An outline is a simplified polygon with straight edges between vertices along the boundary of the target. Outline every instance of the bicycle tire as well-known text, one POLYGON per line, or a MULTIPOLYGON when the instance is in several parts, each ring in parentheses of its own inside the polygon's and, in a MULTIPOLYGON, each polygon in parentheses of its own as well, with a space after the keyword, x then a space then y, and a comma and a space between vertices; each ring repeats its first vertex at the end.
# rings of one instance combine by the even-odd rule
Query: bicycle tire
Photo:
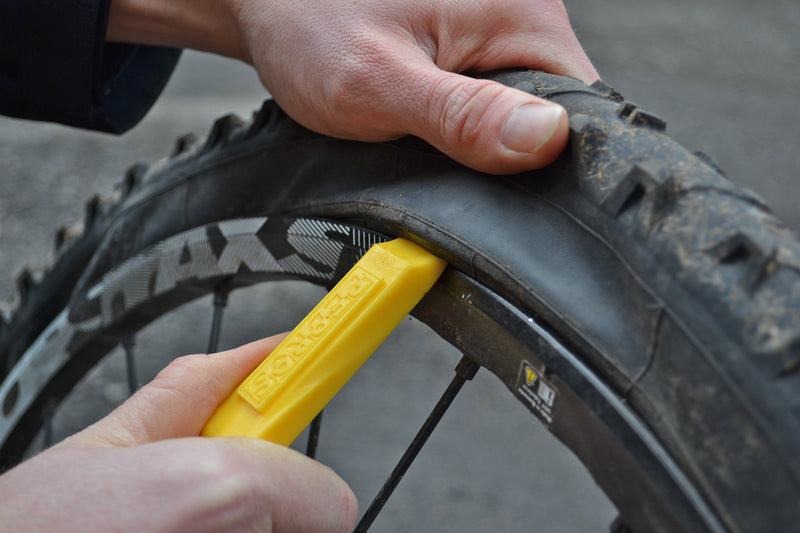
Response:
POLYGON ((371 242, 391 235, 409 238, 449 261, 451 268, 414 313, 441 335, 494 374, 578 456, 617 507, 632 531, 787 531, 800 520, 800 245, 795 235, 772 216, 760 198, 729 183, 708 156, 691 154, 664 134, 664 121, 630 103, 600 81, 589 88, 577 80, 528 71, 493 73, 495 80, 563 104, 570 114, 571 146, 554 165, 537 172, 490 178, 460 166, 415 138, 374 145, 328 138, 303 129, 268 101, 249 123, 231 116, 218 120, 202 144, 180 139, 170 159, 151 168, 134 166, 123 181, 121 200, 109 205, 89 203, 84 236, 63 246, 55 264, 39 284, 20 278, 20 306, 0 332, 2 459, 7 467, 15 462, 40 425, 45 407, 64 396, 80 377, 129 331, 226 280, 243 285, 262 277, 298 277, 329 286, 371 242), (230 235, 245 235, 273 257, 295 263, 259 273, 248 265, 205 278, 171 279, 162 292, 157 277, 149 279, 133 301, 113 297, 127 293, 102 283, 160 247, 171 249, 173 270, 196 254, 185 244, 190 233, 219 260, 230 235), (37 345, 47 345, 49 372, 41 387, 29 391, 20 377, 37 345), (524 376, 527 368, 556 395, 551 406, 544 405, 524 376), (286 232, 300 224, 299 237, 313 244, 292 245, 286 232))

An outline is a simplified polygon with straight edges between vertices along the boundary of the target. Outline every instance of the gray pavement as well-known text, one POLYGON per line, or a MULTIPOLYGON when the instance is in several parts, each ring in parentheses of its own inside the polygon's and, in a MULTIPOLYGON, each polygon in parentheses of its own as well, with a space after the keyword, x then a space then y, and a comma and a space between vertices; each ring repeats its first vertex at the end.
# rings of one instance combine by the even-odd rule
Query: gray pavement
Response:
MULTIPOLYGON (((581 40, 606 81, 635 102, 668 120, 670 133, 691 150, 700 149, 714 156, 731 179, 760 193, 790 226, 800 229, 800 109, 797 104, 800 88, 800 5, 793 0, 744 1, 740 0, 674 0, 670 2, 615 0, 567 0, 568 7, 581 40)), ((584 472, 519 406, 506 401, 505 390, 490 376, 482 373, 470 384, 400 488, 376 531, 603 531, 615 514, 584 472)), ((233 111, 246 116, 265 96, 254 75, 242 64, 191 52, 186 55, 162 99, 139 127, 119 138, 53 126, 0 118, 0 299, 13 292, 13 275, 24 265, 44 264, 50 252, 54 228, 81 218, 84 202, 93 193, 109 193, 130 162, 155 160, 168 153, 172 139, 188 131, 204 133, 216 116, 233 111)), ((326 413, 320 459, 334 467, 355 489, 364 506, 447 382, 458 356, 411 321, 370 362, 326 413)), ((233 313, 226 316, 223 344, 227 346, 291 327, 320 295, 318 290, 281 285, 232 297, 233 313), (264 307, 264 302, 280 302, 280 309, 264 307)), ((140 341, 139 354, 148 354, 141 375, 147 380, 169 356, 203 350, 208 301, 191 307, 182 321, 164 320, 155 325, 152 337, 140 341)), ((100 416, 125 394, 118 353, 100 371, 110 381, 90 384, 65 408, 57 429, 62 435, 76 425, 100 416)))

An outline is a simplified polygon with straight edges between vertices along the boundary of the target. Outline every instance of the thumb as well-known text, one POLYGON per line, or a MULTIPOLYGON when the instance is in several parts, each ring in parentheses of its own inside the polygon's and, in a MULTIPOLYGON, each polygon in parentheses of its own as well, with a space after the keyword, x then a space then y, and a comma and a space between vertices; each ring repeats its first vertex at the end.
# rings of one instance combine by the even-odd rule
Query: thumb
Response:
POLYGON ((166 439, 198 435, 208 419, 217 407, 250 372, 275 349, 285 335, 278 335, 251 343, 225 352, 184 356, 176 359, 160 372, 152 382, 146 385, 106 417, 82 431, 65 440, 61 445, 68 446, 133 446, 166 439))
POLYGON ((425 106, 407 106, 418 111, 407 117, 411 131, 461 163, 481 171, 492 173, 511 173, 543 167, 554 161, 567 144, 569 129, 567 113, 561 106, 489 80, 476 79, 443 71, 432 65, 425 74, 427 91, 425 106))

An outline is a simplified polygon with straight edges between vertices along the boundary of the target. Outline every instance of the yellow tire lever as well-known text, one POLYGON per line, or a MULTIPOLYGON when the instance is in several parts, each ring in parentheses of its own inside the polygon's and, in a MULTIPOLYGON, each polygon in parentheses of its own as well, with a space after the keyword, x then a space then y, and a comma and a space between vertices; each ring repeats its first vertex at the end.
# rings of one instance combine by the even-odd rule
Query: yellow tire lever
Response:
POLYGON ((275 350, 259 365, 215 411, 202 430, 203 436, 246 436, 257 437, 288 446, 327 404, 429 290, 448 264, 408 240, 396 239, 391 241, 374 245, 275 350))

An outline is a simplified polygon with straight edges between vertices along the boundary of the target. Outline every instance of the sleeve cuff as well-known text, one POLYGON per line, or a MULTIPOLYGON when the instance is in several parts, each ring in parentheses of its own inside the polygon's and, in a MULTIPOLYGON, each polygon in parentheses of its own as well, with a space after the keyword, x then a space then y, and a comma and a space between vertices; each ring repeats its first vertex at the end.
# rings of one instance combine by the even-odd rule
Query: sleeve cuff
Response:
POLYGON ((18 117, 59 122, 72 126, 116 133, 124 132, 133 126, 145 115, 165 86, 179 58, 180 50, 164 48, 106 43, 104 39, 110 0, 25 0, 12 9, 8 19, 17 29, 11 28, 15 35, 5 35, 14 40, 15 57, 7 59, 9 78, 0 80, 0 95, 4 86, 11 93, 0 106, 1 112, 18 117))

